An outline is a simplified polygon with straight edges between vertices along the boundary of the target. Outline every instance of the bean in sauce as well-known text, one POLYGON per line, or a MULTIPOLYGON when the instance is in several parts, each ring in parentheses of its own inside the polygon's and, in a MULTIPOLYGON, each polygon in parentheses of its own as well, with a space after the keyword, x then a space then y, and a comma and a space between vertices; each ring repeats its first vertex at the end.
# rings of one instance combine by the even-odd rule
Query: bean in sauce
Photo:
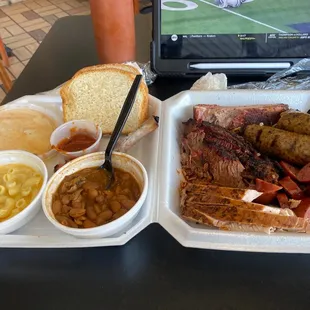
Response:
POLYGON ((122 216, 136 204, 141 194, 141 190, 138 183, 132 175, 120 169, 114 169, 115 179, 109 191, 105 189, 108 181, 107 172, 103 169, 99 169, 95 167, 84 169, 64 178, 53 197, 52 206, 52 210, 58 222, 66 226, 76 228, 91 228, 103 225, 112 221, 122 216))

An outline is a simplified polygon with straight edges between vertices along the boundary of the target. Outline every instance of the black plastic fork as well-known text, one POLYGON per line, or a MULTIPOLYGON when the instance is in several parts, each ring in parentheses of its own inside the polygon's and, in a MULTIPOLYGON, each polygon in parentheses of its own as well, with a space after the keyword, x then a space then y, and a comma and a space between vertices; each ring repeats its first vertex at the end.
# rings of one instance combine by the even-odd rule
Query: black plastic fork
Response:
POLYGON ((126 122, 133 106, 136 96, 142 77, 142 75, 137 75, 133 83, 125 101, 113 131, 105 152, 105 160, 103 164, 98 169, 105 169, 108 173, 109 180, 107 184, 106 189, 110 188, 114 180, 114 171, 112 163, 112 154, 118 140, 126 122))

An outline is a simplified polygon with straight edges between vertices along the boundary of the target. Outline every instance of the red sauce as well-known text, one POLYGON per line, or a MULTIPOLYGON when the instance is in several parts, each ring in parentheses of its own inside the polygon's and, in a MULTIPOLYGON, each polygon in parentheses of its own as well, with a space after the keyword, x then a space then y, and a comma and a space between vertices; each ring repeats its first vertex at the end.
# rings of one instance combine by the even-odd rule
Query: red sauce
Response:
POLYGON ((83 133, 77 133, 67 138, 61 140, 57 146, 58 149, 68 152, 73 152, 80 151, 86 149, 96 142, 95 138, 87 134, 83 133))

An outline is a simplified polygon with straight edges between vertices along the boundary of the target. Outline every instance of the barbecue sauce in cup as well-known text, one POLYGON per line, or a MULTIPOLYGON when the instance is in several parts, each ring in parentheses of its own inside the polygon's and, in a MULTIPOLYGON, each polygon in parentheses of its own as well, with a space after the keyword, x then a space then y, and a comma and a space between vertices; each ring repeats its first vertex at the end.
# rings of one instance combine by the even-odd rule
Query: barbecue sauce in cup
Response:
POLYGON ((96 142, 96 139, 90 135, 86 133, 80 132, 82 133, 77 133, 72 135, 68 138, 65 138, 58 143, 56 148, 67 152, 73 152, 80 151, 86 149, 92 145, 96 142))
POLYGON ((100 142, 102 135, 102 131, 100 127, 89 121, 85 120, 74 120, 65 123, 55 129, 50 138, 50 143, 53 149, 54 149, 68 160, 69 160, 88 154, 99 151, 100 146, 100 142))

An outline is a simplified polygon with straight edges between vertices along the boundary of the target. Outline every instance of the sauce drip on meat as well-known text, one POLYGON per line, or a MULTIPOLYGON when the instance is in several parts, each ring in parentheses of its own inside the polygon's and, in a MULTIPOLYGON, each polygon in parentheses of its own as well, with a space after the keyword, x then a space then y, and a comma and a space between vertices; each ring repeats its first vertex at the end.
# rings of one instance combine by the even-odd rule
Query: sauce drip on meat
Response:
POLYGON ((120 169, 114 169, 115 179, 109 191, 105 189, 108 181, 108 176, 106 170, 95 168, 87 168, 65 177, 54 195, 53 199, 52 210, 58 222, 66 226, 76 228, 90 228, 102 225, 110 222, 120 217, 130 210, 136 203, 140 197, 141 191, 139 184, 132 175, 120 169))

